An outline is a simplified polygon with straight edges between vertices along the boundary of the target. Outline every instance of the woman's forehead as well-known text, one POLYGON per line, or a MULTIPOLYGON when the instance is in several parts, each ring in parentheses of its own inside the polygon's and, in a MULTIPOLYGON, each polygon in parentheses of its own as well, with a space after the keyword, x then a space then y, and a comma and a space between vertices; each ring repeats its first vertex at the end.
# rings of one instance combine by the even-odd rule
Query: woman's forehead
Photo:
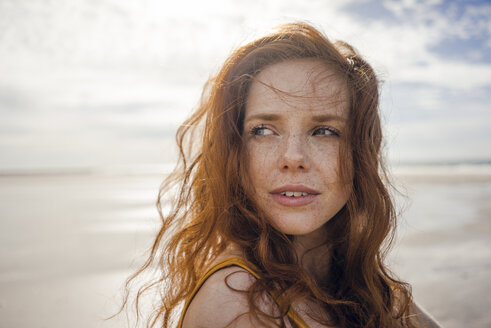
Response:
POLYGON ((317 59, 294 59, 274 64, 266 68, 253 80, 247 100, 247 106, 246 115, 271 106, 278 106, 279 101, 288 108, 308 108, 314 111, 323 111, 330 108, 329 112, 335 111, 337 115, 347 118, 348 97, 347 86, 346 82, 331 70, 328 67, 325 63, 317 59))

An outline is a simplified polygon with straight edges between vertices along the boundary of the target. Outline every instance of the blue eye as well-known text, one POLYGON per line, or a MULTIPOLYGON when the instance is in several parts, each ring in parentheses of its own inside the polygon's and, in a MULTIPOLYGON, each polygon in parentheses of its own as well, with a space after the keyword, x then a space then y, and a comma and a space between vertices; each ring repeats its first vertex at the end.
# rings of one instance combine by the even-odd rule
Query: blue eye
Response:
POLYGON ((333 128, 329 127, 318 127, 313 131, 313 135, 327 136, 332 135, 339 136, 339 131, 333 128))
POLYGON ((250 132, 250 134, 257 136, 262 136, 269 135, 273 134, 273 131, 270 129, 262 125, 254 127, 253 127, 250 132))

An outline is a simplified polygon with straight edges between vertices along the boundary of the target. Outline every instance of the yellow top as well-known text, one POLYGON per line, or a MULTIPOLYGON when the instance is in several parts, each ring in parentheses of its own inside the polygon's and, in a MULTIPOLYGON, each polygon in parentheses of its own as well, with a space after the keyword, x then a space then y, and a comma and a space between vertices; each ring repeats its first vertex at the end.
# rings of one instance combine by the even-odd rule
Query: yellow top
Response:
MULTIPOLYGON (((178 328, 182 327, 184 316, 191 302, 201 287, 210 276, 221 269, 232 266, 237 266, 242 268, 246 270, 256 278, 260 277, 258 273, 259 271, 252 263, 248 263, 243 259, 239 257, 232 257, 219 262, 212 266, 198 282, 191 294, 186 301, 178 324, 178 328)), ((299 328, 309 328, 307 324, 304 321, 291 306, 287 314, 295 323, 299 328)), ((279 302, 282 300, 276 300, 279 302)))

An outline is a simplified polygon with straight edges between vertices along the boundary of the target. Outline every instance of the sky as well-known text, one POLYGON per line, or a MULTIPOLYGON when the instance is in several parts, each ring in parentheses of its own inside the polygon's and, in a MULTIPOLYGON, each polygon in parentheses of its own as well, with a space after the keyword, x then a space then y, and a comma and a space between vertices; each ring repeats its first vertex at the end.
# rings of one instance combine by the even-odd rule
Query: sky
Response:
POLYGON ((307 21, 318 27, 331 39, 348 41, 373 65, 382 83, 381 113, 385 129, 385 151, 391 163, 433 162, 491 160, 491 1, 471 1, 405 0, 401 1, 245 0, 170 1, 164 0, 31 0, 0 0, 0 170, 134 167, 157 166, 175 161, 174 135, 177 127, 197 105, 204 82, 213 75, 234 48, 265 33, 278 24, 295 21, 307 21))

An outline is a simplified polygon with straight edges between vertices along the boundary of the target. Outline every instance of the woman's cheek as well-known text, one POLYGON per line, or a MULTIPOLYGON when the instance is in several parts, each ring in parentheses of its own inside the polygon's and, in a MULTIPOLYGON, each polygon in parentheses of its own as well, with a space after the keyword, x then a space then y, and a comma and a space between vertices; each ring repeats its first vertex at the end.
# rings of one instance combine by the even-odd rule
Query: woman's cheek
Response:
POLYGON ((247 150, 250 155, 251 164, 255 163, 264 165, 268 162, 277 158, 279 149, 279 144, 278 140, 254 140, 249 143, 247 150))
POLYGON ((316 151, 329 152, 330 154, 337 153, 339 149, 339 140, 334 137, 327 137, 323 138, 321 137, 317 138, 313 137, 314 138, 310 138, 308 143, 311 149, 312 149, 316 151))

